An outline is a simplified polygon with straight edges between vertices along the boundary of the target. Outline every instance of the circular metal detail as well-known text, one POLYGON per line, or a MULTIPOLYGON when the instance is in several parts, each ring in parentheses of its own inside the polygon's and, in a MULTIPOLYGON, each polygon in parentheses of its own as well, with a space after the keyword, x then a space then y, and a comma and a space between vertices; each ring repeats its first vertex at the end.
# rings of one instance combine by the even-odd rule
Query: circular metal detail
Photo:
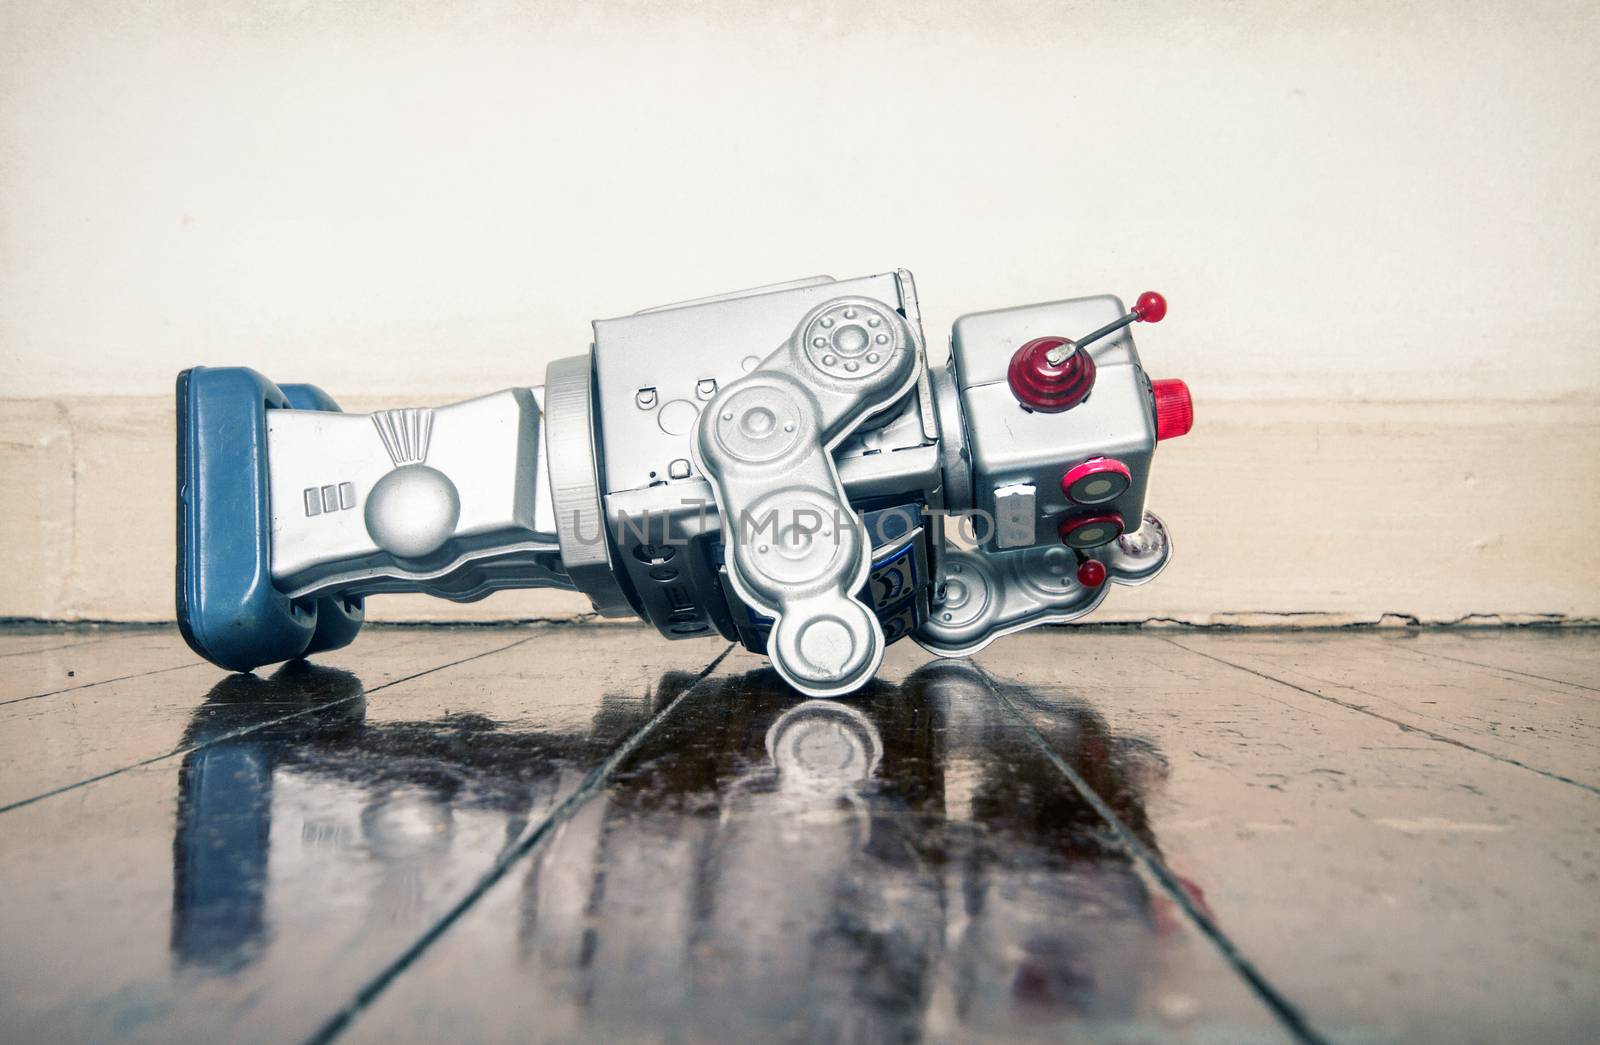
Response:
POLYGON ((1019 561, 1014 575, 1019 583, 1046 600, 1058 600, 1077 586, 1076 570, 1078 565, 1077 556, 1069 548, 1056 545, 1041 550, 1036 558, 1030 555, 1019 561))
POLYGON ((592 390, 592 364, 589 354, 556 359, 547 366, 544 404, 544 432, 551 491, 563 567, 577 589, 589 598, 598 613, 613 617, 634 615, 634 610, 617 581, 611 557, 601 499, 595 437, 595 414, 592 390))
POLYGON ((859 544, 859 533, 854 525, 840 526, 831 505, 811 498, 796 498, 790 491, 781 491, 750 508, 750 515, 754 526, 768 526, 770 531, 758 535, 746 550, 749 565, 768 584, 781 588, 805 587, 830 574, 840 557, 853 556, 859 544))
POLYGON ((367 530, 378 547, 401 559, 420 559, 438 551, 453 534, 460 515, 460 497, 455 485, 444 473, 425 465, 413 464, 391 470, 377 482, 366 499, 364 515, 367 530))
POLYGON ((680 436, 688 433, 693 427, 698 416, 699 410, 695 403, 685 399, 675 399, 663 405, 657 415, 657 422, 662 431, 669 435, 680 436))
POLYGON ((849 627, 845 622, 833 617, 819 617, 805 623, 802 627, 798 644, 802 656, 817 675, 825 677, 837 677, 852 658, 856 646, 849 627))
POLYGON ((843 299, 814 315, 802 335, 801 343, 810 362, 821 372, 834 379, 856 381, 868 378, 889 366, 895 351, 903 347, 900 324, 879 305, 865 300, 843 299))
POLYGON ((1107 564, 1117 580, 1123 583, 1140 583, 1151 578, 1161 571, 1169 560, 1171 552, 1171 541, 1161 520, 1152 513, 1146 511, 1139 529, 1120 536, 1107 550, 1107 564))
POLYGON ((775 385, 759 384, 737 391, 718 407, 714 427, 717 441, 730 455, 743 462, 762 463, 777 459, 795 448, 803 438, 804 414, 793 393, 775 385))
POLYGON ((992 598, 992 584, 987 572, 970 553, 953 552, 945 579, 943 599, 931 608, 933 621, 939 631, 945 632, 963 628, 980 619, 985 613, 992 598))
POLYGON ((867 671, 882 652, 881 630, 868 610, 855 600, 837 603, 837 610, 793 622, 783 619, 775 629, 769 647, 775 663, 800 686, 829 686, 867 671))

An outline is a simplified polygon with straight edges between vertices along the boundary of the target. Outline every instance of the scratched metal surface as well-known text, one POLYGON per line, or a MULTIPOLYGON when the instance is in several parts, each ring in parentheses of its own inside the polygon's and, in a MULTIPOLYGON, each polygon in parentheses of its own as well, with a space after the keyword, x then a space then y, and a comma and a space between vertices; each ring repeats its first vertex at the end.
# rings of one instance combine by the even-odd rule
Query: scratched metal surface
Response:
POLYGON ((762 661, 714 640, 669 643, 635 627, 546 626, 517 629, 370 629, 352 649, 253 677, 200 665, 169 630, 8 628, 0 640, 0 1040, 914 1041, 1592 1041, 1600 1032, 1600 630, 1248 632, 1050 630, 1002 640, 973 661, 930 662, 908 643, 892 647, 878 683, 852 701, 806 701, 788 693, 762 661))

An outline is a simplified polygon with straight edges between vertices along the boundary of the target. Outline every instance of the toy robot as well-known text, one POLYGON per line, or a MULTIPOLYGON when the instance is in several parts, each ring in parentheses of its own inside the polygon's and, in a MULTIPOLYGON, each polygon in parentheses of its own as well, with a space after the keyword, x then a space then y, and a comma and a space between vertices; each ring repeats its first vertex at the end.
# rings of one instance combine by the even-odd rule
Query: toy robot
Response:
POLYGON ((349 644, 361 625, 367 595, 416 591, 467 602, 504 588, 555 587, 582 592, 601 616, 640 616, 670 639, 718 633, 768 657, 785 681, 809 696, 843 696, 873 676, 887 644, 906 635, 939 656, 966 656, 1008 632, 1079 617, 1099 605, 1110 583, 1141 584, 1162 570, 1170 555, 1169 535, 1144 503, 1155 444, 1190 431, 1193 407, 1184 382, 1147 378, 1127 327, 1164 317, 1165 299, 1147 291, 1130 311, 1109 295, 968 314, 955 322, 948 364, 928 367, 912 275, 903 271, 847 280, 817 277, 677 304, 596 322, 590 351, 550 362, 543 387, 513 388, 450 406, 347 414, 313 385, 275 385, 248 368, 193 368, 178 377, 178 622, 192 649, 219 666, 241 671, 349 644))

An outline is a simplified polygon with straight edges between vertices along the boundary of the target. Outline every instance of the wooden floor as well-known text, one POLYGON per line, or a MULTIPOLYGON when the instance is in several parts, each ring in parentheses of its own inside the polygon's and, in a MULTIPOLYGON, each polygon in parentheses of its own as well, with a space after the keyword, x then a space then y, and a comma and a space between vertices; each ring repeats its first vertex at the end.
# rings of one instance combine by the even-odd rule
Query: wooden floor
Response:
POLYGON ((760 659, 714 640, 668 643, 641 628, 369 629, 351 649, 256 676, 230 676, 198 661, 169 630, 0 630, 0 1038, 9 1041, 184 1040, 889 1041, 1595 1041, 1600 1030, 1600 630, 1249 632, 1051 630, 1003 639, 973 661, 934 661, 906 642, 891 648, 879 682, 850 702, 802 701, 786 691, 760 659))

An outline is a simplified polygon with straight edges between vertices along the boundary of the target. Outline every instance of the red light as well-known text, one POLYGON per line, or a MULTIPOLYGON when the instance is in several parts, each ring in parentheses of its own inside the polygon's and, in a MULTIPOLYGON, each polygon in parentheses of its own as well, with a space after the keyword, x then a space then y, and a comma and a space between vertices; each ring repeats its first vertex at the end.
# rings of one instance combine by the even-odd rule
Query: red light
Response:
POLYGON ((1095 588, 1104 583, 1107 573, 1105 566, 1097 560, 1087 559, 1078 566, 1077 575, 1080 584, 1086 587, 1095 588))
POLYGON ((1155 405, 1157 437, 1158 441, 1185 435, 1192 429, 1194 414, 1190 391, 1181 379, 1166 379, 1151 382, 1155 405))

